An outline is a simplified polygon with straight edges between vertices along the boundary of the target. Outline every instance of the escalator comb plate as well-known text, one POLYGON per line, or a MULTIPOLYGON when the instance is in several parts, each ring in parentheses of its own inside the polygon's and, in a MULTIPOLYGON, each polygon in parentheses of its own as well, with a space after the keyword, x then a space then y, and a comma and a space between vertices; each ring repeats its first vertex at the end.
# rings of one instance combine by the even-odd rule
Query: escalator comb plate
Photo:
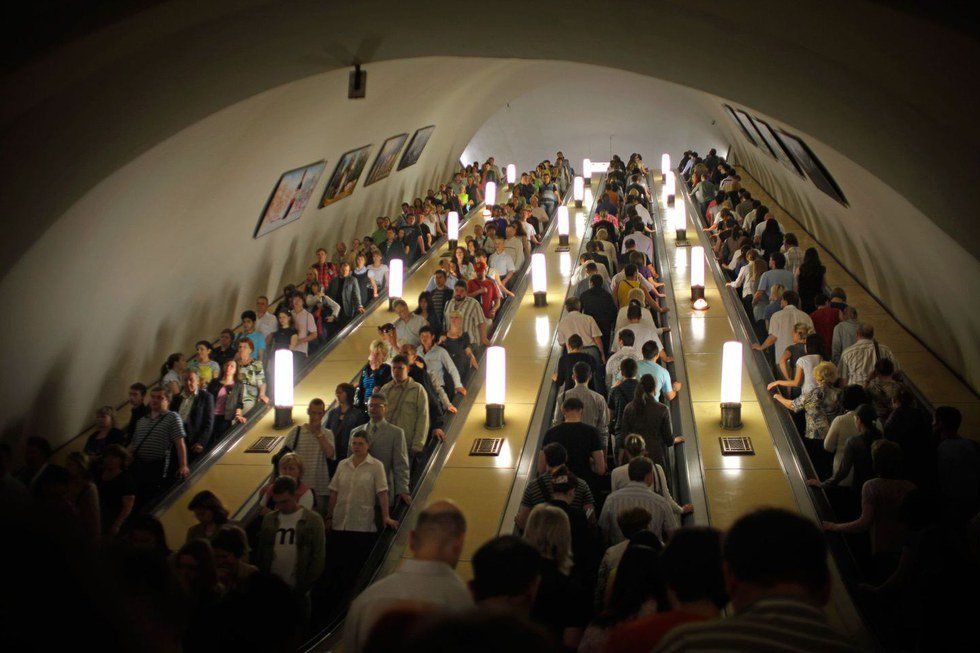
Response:
POLYGON ((474 441, 469 454, 471 456, 499 456, 504 440, 503 438, 477 438, 474 441))
POLYGON ((261 436, 254 441, 245 451, 245 453, 271 453, 283 440, 285 436, 261 436))
POLYGON ((751 438, 746 436, 724 436, 719 438, 723 455, 755 455, 753 446, 751 442, 751 438))

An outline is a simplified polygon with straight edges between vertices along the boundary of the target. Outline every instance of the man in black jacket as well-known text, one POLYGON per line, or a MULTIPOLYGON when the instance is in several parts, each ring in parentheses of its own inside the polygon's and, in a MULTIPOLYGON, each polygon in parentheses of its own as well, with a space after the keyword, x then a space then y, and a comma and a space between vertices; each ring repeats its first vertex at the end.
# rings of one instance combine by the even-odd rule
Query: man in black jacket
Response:
POLYGON ((191 459, 197 458, 209 449, 214 425, 214 397, 200 386, 200 378, 196 371, 190 370, 184 373, 184 384, 181 392, 172 399, 170 405, 171 410, 178 413, 184 425, 186 436, 185 442, 191 459))
POLYGON ((589 279, 590 288, 582 293, 580 297, 583 313, 592 317, 595 321, 603 335, 604 351, 609 351, 609 340, 617 319, 618 311, 612 296, 604 287, 605 283, 600 274, 594 274, 589 279))

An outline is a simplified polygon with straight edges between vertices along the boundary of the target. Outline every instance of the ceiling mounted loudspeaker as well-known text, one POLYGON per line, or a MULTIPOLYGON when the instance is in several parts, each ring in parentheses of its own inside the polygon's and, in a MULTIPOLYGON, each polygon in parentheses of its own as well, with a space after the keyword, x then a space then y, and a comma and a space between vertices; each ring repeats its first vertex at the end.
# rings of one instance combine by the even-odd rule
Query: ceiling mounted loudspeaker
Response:
POLYGON ((348 99, 361 99, 365 98, 366 92, 366 79, 367 73, 361 69, 360 63, 356 63, 353 70, 349 76, 349 82, 348 99))

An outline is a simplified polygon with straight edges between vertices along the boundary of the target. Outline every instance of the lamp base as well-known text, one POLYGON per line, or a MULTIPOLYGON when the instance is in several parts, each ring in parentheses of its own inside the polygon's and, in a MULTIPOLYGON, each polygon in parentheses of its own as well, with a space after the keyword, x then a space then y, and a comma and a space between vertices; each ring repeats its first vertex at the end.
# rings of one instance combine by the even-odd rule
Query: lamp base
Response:
POLYGON ((483 217, 485 220, 489 220, 492 216, 492 211, 488 208, 484 208, 482 212, 483 217))
POLYGON ((741 403, 721 403, 721 427, 726 430, 737 430, 742 427, 741 412, 741 403))
POLYGON ((704 300, 705 298, 705 290, 704 286, 695 286, 691 285, 691 301, 693 302, 699 300, 699 299, 704 300))
POLYGON ((458 246, 458 240, 448 240, 447 242, 449 255, 451 256, 452 254, 458 246))
POLYGON ((293 425, 292 412, 292 407, 277 407, 274 408, 274 429, 282 429, 287 428, 293 425))
POLYGON ((686 229, 675 229, 675 244, 679 246, 688 244, 686 232, 686 229))
POLYGON ((675 205, 676 195, 668 195, 667 198, 667 207, 672 209, 675 205))
POLYGON ((574 202, 575 208, 582 208, 583 204, 583 200, 575 200, 574 202))
POLYGON ((494 430, 501 429, 505 425, 504 414, 504 404, 486 404, 486 411, 485 428, 494 430))
POLYGON ((533 292, 534 304, 535 307, 543 307, 547 306, 547 292, 533 292))
POLYGON ((566 252, 570 250, 569 241, 569 234, 559 234, 559 239, 558 246, 556 251, 561 252, 566 252))

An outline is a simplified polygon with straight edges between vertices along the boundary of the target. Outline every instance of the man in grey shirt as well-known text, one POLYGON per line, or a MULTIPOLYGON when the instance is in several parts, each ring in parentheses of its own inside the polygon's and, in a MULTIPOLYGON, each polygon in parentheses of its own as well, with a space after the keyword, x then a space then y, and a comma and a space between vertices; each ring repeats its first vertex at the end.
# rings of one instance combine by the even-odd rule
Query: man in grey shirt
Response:
POLYGON ((560 391, 556 402, 553 426, 564 422, 564 414, 561 408, 566 398, 573 397, 579 398, 583 404, 582 422, 595 427, 598 431, 604 447, 608 446, 608 436, 609 412, 607 404, 601 394, 589 389, 589 384, 592 375, 590 365, 579 360, 573 367, 572 374, 575 384, 572 388, 560 391))
POLYGON ((652 460, 645 457, 638 457, 630 461, 628 468, 629 484, 611 493, 606 499, 598 522, 607 545, 614 545, 625 539, 617 523, 617 518, 621 511, 641 506, 652 514, 649 528, 662 542, 666 542, 670 532, 679 527, 679 523, 671 505, 664 497, 652 490, 655 472, 652 460))
POLYGON ((403 429, 386 421, 387 399, 379 390, 375 390, 368 402, 369 422, 352 430, 351 437, 364 431, 368 435, 371 445, 371 455, 382 463, 386 471, 390 503, 393 507, 397 498, 407 505, 411 503, 411 496, 409 488, 409 467, 407 446, 403 429))

